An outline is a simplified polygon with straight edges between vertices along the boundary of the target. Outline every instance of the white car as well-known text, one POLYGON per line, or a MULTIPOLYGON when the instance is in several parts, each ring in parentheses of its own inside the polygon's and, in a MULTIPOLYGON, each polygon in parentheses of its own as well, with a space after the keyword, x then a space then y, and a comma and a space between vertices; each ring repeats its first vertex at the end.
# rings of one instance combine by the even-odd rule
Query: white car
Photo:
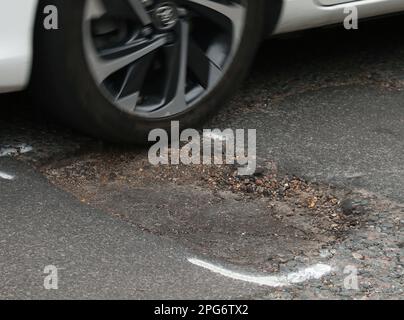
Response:
POLYGON ((333 24, 342 23, 350 11, 345 8, 355 7, 360 19, 404 11, 404 0, 159 0, 0 0, 0 92, 18 91, 29 87, 41 104, 62 120, 79 129, 95 136, 122 142, 144 142, 150 129, 158 127, 168 130, 171 120, 179 120, 183 127, 195 127, 217 110, 235 89, 246 73, 259 43, 268 36, 333 24))

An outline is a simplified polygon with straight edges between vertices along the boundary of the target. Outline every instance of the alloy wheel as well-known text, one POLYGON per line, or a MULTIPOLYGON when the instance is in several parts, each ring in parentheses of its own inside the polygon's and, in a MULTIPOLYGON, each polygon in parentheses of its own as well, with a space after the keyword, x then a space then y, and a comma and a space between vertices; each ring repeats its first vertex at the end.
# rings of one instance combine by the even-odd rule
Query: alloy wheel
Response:
POLYGON ((240 43, 245 24, 247 5, 245 0, 172 0, 168 1, 148 0, 86 0, 83 18, 83 41, 85 55, 92 77, 103 94, 114 106, 125 112, 144 118, 154 119, 174 116, 191 108, 214 88, 222 78, 234 58, 240 43))

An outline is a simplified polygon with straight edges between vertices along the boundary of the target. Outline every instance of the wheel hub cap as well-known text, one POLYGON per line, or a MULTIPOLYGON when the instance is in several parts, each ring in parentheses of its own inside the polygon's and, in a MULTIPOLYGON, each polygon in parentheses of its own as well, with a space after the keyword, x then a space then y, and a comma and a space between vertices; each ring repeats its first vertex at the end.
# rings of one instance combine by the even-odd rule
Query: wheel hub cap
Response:
POLYGON ((174 28, 174 27, 178 21, 179 17, 178 10, 175 4, 173 3, 167 2, 165 3, 159 4, 156 8, 154 14, 153 14, 156 27, 161 30, 168 30, 174 28))

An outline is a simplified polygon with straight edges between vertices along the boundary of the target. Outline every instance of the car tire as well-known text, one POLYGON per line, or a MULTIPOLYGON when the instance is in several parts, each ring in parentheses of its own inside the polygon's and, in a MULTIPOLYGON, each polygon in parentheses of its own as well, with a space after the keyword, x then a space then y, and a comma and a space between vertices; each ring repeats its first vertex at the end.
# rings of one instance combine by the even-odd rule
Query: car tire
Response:
MULTIPOLYGON (((248 71, 258 45, 261 41, 264 21, 264 0, 236 1, 229 1, 243 4, 243 24, 236 48, 230 58, 223 58, 222 74, 215 79, 214 85, 209 88, 208 79, 204 86, 193 80, 185 80, 192 82, 193 90, 201 93, 190 103, 186 102, 176 113, 153 111, 155 116, 149 116, 150 104, 138 107, 141 111, 125 110, 117 106, 113 98, 116 91, 106 92, 105 88, 119 88, 122 75, 111 75, 101 84, 96 81, 92 67, 86 52, 83 28, 88 2, 98 0, 81 0, 69 1, 47 0, 40 2, 35 34, 33 80, 34 94, 41 105, 63 122, 93 136, 115 142, 143 144, 147 142, 148 133, 155 128, 169 129, 171 121, 180 121, 180 128, 197 128, 224 104, 226 100, 236 89, 248 71), (55 5, 58 10, 58 30, 45 30, 43 23, 44 16, 42 12, 45 5, 55 5)), ((226 35, 228 26, 222 27, 217 22, 220 35, 216 38, 225 40, 216 40, 212 47, 224 46, 220 49, 230 55, 236 31, 232 30, 232 37, 226 35), (228 41, 223 44, 219 41, 228 41)), ((210 17, 193 15, 183 23, 179 20, 177 24, 188 25, 193 22, 192 29, 196 37, 203 37, 193 19, 199 19, 197 23, 208 21, 210 17)), ((123 18, 123 13, 119 12, 119 16, 131 27, 125 26, 125 30, 138 28, 131 20, 127 22, 127 17, 123 18)), ((89 34, 97 40, 109 34, 95 34, 92 29, 89 34)), ((104 14, 116 24, 120 23, 111 13, 104 14)), ((101 21, 99 29, 104 28, 111 21, 101 21)), ((101 19, 91 17, 91 27, 101 19)), ((151 99, 146 95, 145 101, 156 99, 154 91, 151 99)), ((118 35, 119 28, 115 26, 111 29, 118 35)), ((149 91, 158 90, 143 84, 149 91)), ((210 15, 211 11, 203 11, 204 15, 210 15)), ((216 20, 211 31, 214 35, 216 20)), ((185 32, 179 31, 178 39, 185 32)), ((188 64, 192 60, 187 53, 188 64)), ((203 52, 207 54, 208 44, 203 52)), ((170 35, 176 35, 175 31, 171 31, 170 35)), ((196 7, 198 13, 203 9, 196 7)), ((188 35, 192 32, 188 26, 188 35)), ((186 92, 186 100, 190 94, 186 92)), ((162 87, 169 85, 163 83, 162 87)), ((221 19, 218 15, 215 19, 221 19)))

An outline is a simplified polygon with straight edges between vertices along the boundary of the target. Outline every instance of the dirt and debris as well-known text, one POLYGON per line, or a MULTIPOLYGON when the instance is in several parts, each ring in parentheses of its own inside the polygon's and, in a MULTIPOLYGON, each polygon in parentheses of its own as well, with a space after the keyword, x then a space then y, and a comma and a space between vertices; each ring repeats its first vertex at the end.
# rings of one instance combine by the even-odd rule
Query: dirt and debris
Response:
POLYGON ((349 203, 351 212, 360 211, 362 215, 371 208, 363 206, 368 203, 365 199, 359 200, 345 199, 351 191, 336 188, 332 186, 309 182, 297 177, 280 174, 272 163, 268 163, 265 167, 258 167, 254 175, 248 176, 237 176, 237 167, 229 165, 214 166, 196 165, 188 166, 182 165, 154 166, 149 163, 146 154, 137 152, 108 151, 75 157, 62 162, 58 161, 42 167, 42 171, 50 180, 73 193, 82 196, 88 194, 91 200, 92 190, 110 185, 133 187, 154 187, 158 185, 172 185, 197 187, 206 189, 219 198, 223 192, 229 192, 247 201, 253 201, 258 198, 266 201, 274 208, 278 202, 293 208, 287 216, 294 215, 293 212, 305 210, 308 215, 326 219, 324 226, 337 224, 342 227, 338 231, 342 231, 348 226, 356 225, 358 217, 347 213, 349 203))
POLYGON ((341 209, 341 201, 348 191, 305 181, 297 177, 280 175, 271 163, 259 168, 253 176, 238 176, 236 166, 205 166, 201 165, 187 166, 150 166, 146 153, 109 151, 77 156, 61 162, 50 163, 41 169, 51 182, 76 196, 80 201, 101 209, 124 219, 145 231, 165 237, 173 238, 198 253, 239 265, 254 266, 262 271, 271 272, 279 270, 280 266, 293 259, 297 255, 310 255, 310 252, 318 252, 323 247, 344 239, 349 233, 360 225, 360 219, 356 216, 346 216, 341 209))

